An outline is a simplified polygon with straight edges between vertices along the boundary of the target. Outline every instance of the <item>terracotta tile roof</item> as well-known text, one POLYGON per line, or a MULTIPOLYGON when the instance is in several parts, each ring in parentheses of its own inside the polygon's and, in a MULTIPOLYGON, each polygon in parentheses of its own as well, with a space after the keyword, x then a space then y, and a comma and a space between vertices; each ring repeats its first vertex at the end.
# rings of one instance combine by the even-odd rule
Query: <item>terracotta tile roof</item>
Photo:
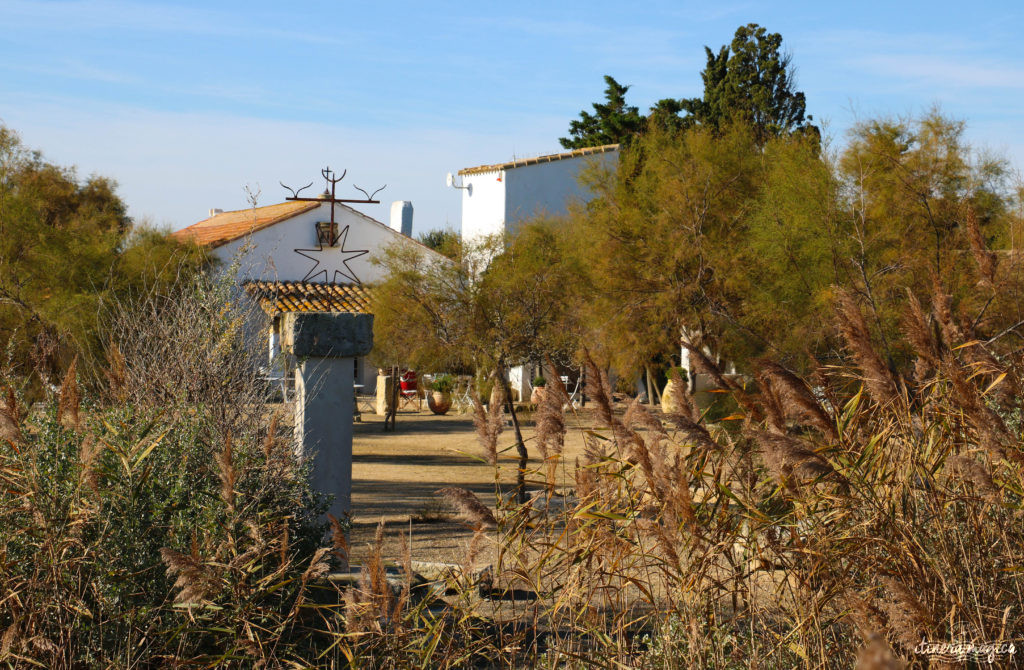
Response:
POLYGON ((504 163, 471 167, 459 170, 458 175, 466 175, 498 171, 542 163, 551 162, 582 156, 601 154, 614 151, 619 148, 619 144, 610 144, 593 147, 587 147, 566 152, 515 160, 504 163))
POLYGON ((269 314, 288 312, 327 312, 370 313, 369 292, 364 286, 349 284, 336 284, 292 281, 246 281, 243 285, 248 293, 258 300, 262 308, 269 314))
POLYGON ((201 246, 215 247, 231 242, 248 234, 309 211, 320 206, 321 202, 289 201, 283 203, 262 207, 220 213, 173 233, 173 237, 183 240, 192 240, 201 246))

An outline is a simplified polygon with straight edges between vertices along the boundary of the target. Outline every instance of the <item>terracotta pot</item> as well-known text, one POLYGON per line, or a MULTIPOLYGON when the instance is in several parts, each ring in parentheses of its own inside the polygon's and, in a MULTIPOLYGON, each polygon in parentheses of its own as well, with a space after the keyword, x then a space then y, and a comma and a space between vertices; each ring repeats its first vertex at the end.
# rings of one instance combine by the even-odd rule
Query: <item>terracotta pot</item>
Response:
POLYGON ((451 394, 446 392, 440 392, 434 391, 428 397, 428 407, 434 414, 443 415, 447 413, 451 407, 451 394))
POLYGON ((530 401, 533 404, 539 404, 542 402, 545 390, 545 387, 541 386, 535 386, 532 391, 530 401))
POLYGON ((675 380, 670 377, 662 393, 662 398, 661 405, 663 413, 668 414, 679 411, 680 408, 674 406, 675 404, 671 395, 675 388, 675 380))

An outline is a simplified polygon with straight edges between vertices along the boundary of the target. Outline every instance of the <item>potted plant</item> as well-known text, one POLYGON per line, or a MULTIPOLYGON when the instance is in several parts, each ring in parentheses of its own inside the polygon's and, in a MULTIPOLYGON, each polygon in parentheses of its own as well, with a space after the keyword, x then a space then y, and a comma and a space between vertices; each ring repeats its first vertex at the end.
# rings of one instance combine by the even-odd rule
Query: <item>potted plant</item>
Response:
POLYGON ((451 394, 454 388, 454 378, 449 374, 446 373, 435 376, 430 384, 432 393, 428 396, 428 407, 434 414, 443 415, 447 413, 451 407, 451 394))
POLYGON ((533 404, 539 404, 542 400, 544 391, 546 384, 546 379, 542 376, 538 375, 533 381, 533 388, 530 401, 533 404))

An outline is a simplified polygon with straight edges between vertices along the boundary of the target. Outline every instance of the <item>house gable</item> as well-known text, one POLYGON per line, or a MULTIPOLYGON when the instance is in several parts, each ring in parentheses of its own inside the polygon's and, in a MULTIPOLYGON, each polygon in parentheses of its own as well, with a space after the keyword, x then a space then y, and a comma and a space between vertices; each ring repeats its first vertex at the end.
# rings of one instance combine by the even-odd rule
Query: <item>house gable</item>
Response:
POLYGON ((383 278, 384 269, 372 263, 373 258, 395 242, 417 245, 427 252, 441 257, 436 252, 380 222, 345 205, 336 204, 334 216, 339 236, 338 245, 333 247, 319 244, 315 224, 330 221, 329 203, 290 203, 221 214, 174 233, 180 239, 193 239, 211 249, 213 255, 226 264, 239 261, 239 280, 253 280, 347 284, 375 282, 383 278), (238 214, 248 213, 248 226, 238 214), (251 224, 254 217, 258 225, 251 224))

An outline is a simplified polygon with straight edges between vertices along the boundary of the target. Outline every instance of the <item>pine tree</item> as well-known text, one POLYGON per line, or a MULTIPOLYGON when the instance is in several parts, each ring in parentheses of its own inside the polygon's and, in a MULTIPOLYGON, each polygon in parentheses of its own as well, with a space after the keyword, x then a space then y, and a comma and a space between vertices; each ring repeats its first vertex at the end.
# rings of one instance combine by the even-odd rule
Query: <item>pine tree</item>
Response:
POLYGON ((640 133, 645 126, 645 119, 639 112, 637 107, 627 105, 624 97, 630 86, 619 84, 613 77, 605 75, 604 79, 607 85, 605 92, 606 103, 593 103, 594 114, 581 110, 579 119, 571 121, 569 130, 570 136, 559 139, 561 145, 567 149, 573 149, 619 143, 628 142, 629 138, 640 133))

